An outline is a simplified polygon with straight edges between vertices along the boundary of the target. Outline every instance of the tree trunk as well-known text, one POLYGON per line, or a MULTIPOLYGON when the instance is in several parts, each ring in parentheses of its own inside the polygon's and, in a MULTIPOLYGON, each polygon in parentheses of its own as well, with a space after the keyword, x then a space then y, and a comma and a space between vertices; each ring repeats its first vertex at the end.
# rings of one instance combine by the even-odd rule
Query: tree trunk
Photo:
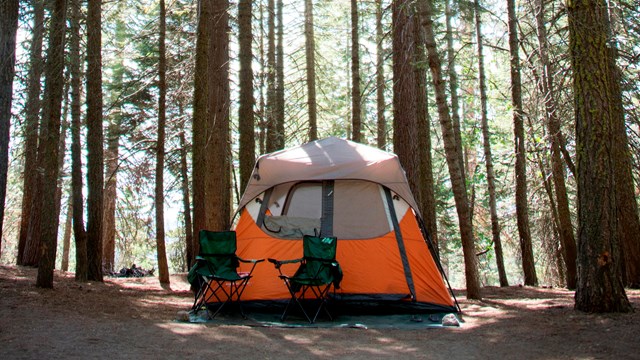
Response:
POLYGON ((618 234, 623 255, 623 265, 622 269, 624 285, 633 288, 640 288, 640 220, 638 216, 638 205, 636 201, 634 183, 632 171, 632 160, 627 135, 620 83, 621 79, 621 74, 616 64, 617 49, 610 49, 611 55, 609 61, 610 65, 612 89, 612 104, 615 108, 617 116, 613 118, 614 124, 613 128, 614 138, 614 158, 617 211, 618 223, 623 225, 618 227, 618 234))
POLYGON ((465 266, 465 273, 467 292, 467 297, 471 299, 481 299, 481 291, 478 274, 473 231, 469 209, 469 203, 462 173, 459 153, 461 149, 456 145, 453 126, 446 98, 445 84, 442 77, 442 68, 440 58, 437 52, 435 37, 433 29, 433 12, 430 2, 426 1, 418 2, 420 18, 424 28, 429 65, 436 95, 436 100, 445 150, 446 158, 458 216, 465 266))
POLYGON ((214 231, 230 230, 231 203, 231 174, 230 123, 229 58, 229 31, 228 0, 215 0, 212 5, 212 25, 209 40, 209 61, 208 66, 209 82, 209 101, 211 111, 207 128, 207 135, 209 140, 207 146, 207 174, 205 179, 206 191, 205 197, 206 201, 207 228, 214 231))
POLYGON ((632 288, 640 288, 640 236, 640 219, 638 215, 638 204, 636 200, 633 175, 632 171, 633 165, 632 151, 629 146, 622 92, 622 73, 616 64, 618 57, 617 43, 614 39, 619 31, 615 28, 619 27, 622 15, 614 13, 615 9, 609 2, 607 21, 609 25, 609 34, 610 44, 614 44, 610 49, 610 57, 609 61, 611 70, 612 92, 612 104, 616 109, 617 115, 614 128, 615 145, 614 152, 616 195, 618 223, 625 225, 618 228, 624 263, 623 269, 623 280, 625 285, 632 288))
POLYGON ((213 0, 198 0, 199 12, 197 31, 195 67, 195 75, 194 84, 192 138, 192 175, 193 197, 193 221, 194 247, 194 255, 199 253, 199 240, 198 235, 200 230, 207 229, 206 216, 205 179, 207 175, 207 159, 208 155, 206 145, 207 140, 206 125, 210 110, 208 105, 209 89, 209 72, 208 68, 209 56, 209 44, 210 30, 212 18, 211 11, 213 0))
POLYGON ((159 31, 158 90, 159 94, 158 107, 158 120, 157 129, 155 183, 156 238, 158 269, 159 282, 164 287, 168 287, 170 283, 169 271, 166 252, 164 218, 164 174, 165 152, 166 110, 166 94, 167 90, 166 77, 166 46, 165 42, 166 32, 166 9, 164 0, 160 0, 159 5, 159 18, 160 18, 159 31))
POLYGON ((87 241, 84 223, 83 187, 82 170, 81 127, 81 94, 80 27, 80 0, 69 0, 70 14, 70 29, 69 52, 71 80, 71 176, 72 197, 71 200, 73 208, 73 229, 76 251, 76 260, 75 279, 78 281, 86 281, 88 277, 87 241))
POLYGON ((255 151, 254 98, 252 62, 253 61, 252 48, 252 0, 240 0, 238 3, 238 20, 239 54, 238 56, 240 64, 239 75, 239 113, 238 118, 239 126, 239 155, 240 177, 240 190, 244 191, 252 173, 255 160, 255 151))
POLYGON ((277 31, 276 48, 276 82, 275 86, 276 92, 276 99, 275 126, 277 133, 277 149, 283 149, 285 146, 285 115, 284 84, 284 64, 283 29, 283 0, 277 0, 276 5, 277 31))
POLYGON ((377 46, 376 57, 376 103, 377 109, 376 113, 377 119, 377 147, 385 151, 387 142, 387 127, 385 115, 386 106, 384 93, 386 89, 384 71, 384 62, 383 43, 385 35, 383 31, 382 22, 383 15, 382 0, 376 0, 376 42, 377 46))
POLYGON ((72 228, 73 208, 73 204, 70 197, 68 204, 66 219, 64 228, 63 243, 63 251, 61 261, 61 271, 66 272, 68 271, 69 258, 70 248, 70 244, 72 228))
POLYGON ((356 142, 362 142, 362 119, 360 79, 359 39, 359 30, 358 9, 357 0, 351 0, 351 38, 352 42, 351 47, 351 62, 352 84, 351 94, 352 102, 352 132, 351 139, 356 142))
POLYGON ((510 56, 511 82, 511 90, 513 111, 515 150, 516 159, 515 164, 516 196, 516 213, 524 277, 524 285, 537 286, 538 282, 536 272, 529 223, 527 196, 526 167, 526 150, 524 126, 524 116, 522 103, 519 46, 517 27, 517 19, 515 9, 515 0, 507 0, 510 56))
POLYGON ((260 30, 259 39, 259 53, 258 58, 260 66, 259 74, 259 88, 257 91, 259 99, 258 111, 259 117, 257 121, 258 131, 258 154, 263 154, 266 150, 266 138, 267 126, 266 117, 267 111, 265 97, 265 87, 267 71, 265 65, 265 52, 264 41, 265 37, 264 26, 264 6, 262 2, 260 3, 259 20, 259 26, 260 30))
POLYGON ((417 88, 414 66, 414 26, 413 22, 415 18, 408 0, 396 0, 392 2, 393 44, 393 137, 394 151, 397 155, 404 170, 411 189, 416 197, 420 196, 419 179, 419 157, 414 155, 418 153, 418 126, 416 118, 417 110, 416 104, 417 88))
POLYGON ((481 14, 481 8, 478 0, 475 0, 474 4, 475 10, 476 36, 478 56, 478 69, 481 109, 481 125, 483 137, 483 142, 489 199, 492 235, 500 284, 503 287, 509 286, 505 271, 500 232, 500 224, 497 212, 496 200, 495 179, 491 147, 487 110, 487 97, 483 45, 481 14))
MULTIPOLYGON (((25 219, 26 236, 23 245, 19 243, 19 252, 22 256, 18 260, 18 264, 37 267, 40 259, 40 252, 42 236, 41 231, 41 225, 43 201, 43 175, 43 159, 51 154, 44 154, 45 149, 44 142, 48 141, 47 136, 48 129, 44 126, 47 116, 49 116, 50 109, 45 108, 49 103, 43 99, 41 111, 39 107, 30 109, 36 117, 40 117, 42 111, 42 117, 40 123, 37 127, 38 131, 37 140, 32 145, 36 146, 30 150, 36 154, 29 157, 35 159, 32 170, 27 168, 26 176, 31 177, 26 194, 29 199, 28 209, 23 216, 25 219)), ((35 79, 35 75, 33 81, 41 81, 40 78, 35 79)), ((49 96, 45 93, 42 98, 49 96)), ((34 95, 39 98, 39 93, 34 95)), ((35 92, 35 88, 30 90, 35 92)), ((47 6, 51 7, 52 3, 47 6)))
POLYGON ((115 219, 117 195, 117 177, 119 157, 119 144, 121 115, 119 113, 112 116, 116 117, 110 120, 107 131, 107 147, 105 151, 106 168, 104 196, 103 239, 103 244, 102 248, 103 254, 103 269, 107 271, 114 271, 115 265, 115 249, 116 223, 115 219))
POLYGON ((576 283, 576 246, 565 180, 564 166, 561 151, 561 130, 560 121, 556 115, 555 91, 553 81, 554 70, 548 56, 548 44, 545 23, 545 0, 537 0, 536 23, 539 46, 540 60, 542 68, 542 78, 540 82, 545 103, 545 112, 551 147, 551 157, 553 181, 555 189, 558 218, 558 227, 566 270, 566 284, 569 289, 575 289, 576 283))
MULTIPOLYGON (((453 126, 455 145, 458 149, 463 149, 461 134, 461 122, 459 113, 460 109, 458 91, 459 86, 458 75, 456 70, 455 51, 453 45, 454 36, 451 21, 454 15, 454 11, 451 7, 451 0, 445 0, 446 31, 447 45, 447 68, 449 79, 449 87, 451 98, 451 118, 453 126)), ((461 164, 465 164, 463 151, 459 151, 458 155, 459 157, 458 162, 461 164)), ((461 167, 463 181, 466 189, 466 170, 464 166, 461 167)))
POLYGON ((18 248, 17 264, 24 265, 23 260, 28 233, 29 224, 31 217, 31 207, 37 174, 36 161, 37 163, 37 152, 33 150, 38 148, 38 143, 39 121, 41 106, 41 80, 43 68, 42 50, 44 26, 44 5, 42 0, 33 1, 34 22, 32 32, 32 39, 30 51, 30 67, 28 76, 27 93, 27 98, 25 108, 25 124, 23 192, 21 217, 18 248))
POLYGON ((314 32, 313 9, 313 0, 305 0, 304 14, 305 18, 304 30, 305 36, 306 69, 307 91, 307 99, 309 122, 309 141, 313 141, 318 138, 317 121, 316 85, 315 80, 315 43, 314 32))
POLYGON ((433 167, 431 151, 431 122, 428 110, 427 67, 426 68, 427 59, 425 45, 425 37, 423 28, 418 18, 414 23, 414 62, 416 65, 414 68, 417 94, 416 95, 416 117, 418 129, 418 149, 420 189, 420 211, 426 227, 431 244, 435 253, 439 256, 435 194, 433 172, 433 167))
MULTIPOLYGON (((67 143, 67 131, 70 127, 70 123, 68 119, 70 103, 69 97, 70 83, 70 73, 68 70, 63 80, 64 85, 62 94, 64 103, 61 116, 60 134, 58 144, 58 171, 59 175, 57 179, 57 183, 55 197, 56 218, 59 219, 62 213, 62 194, 64 185, 65 167, 65 158, 67 143)), ((67 228, 65 222, 65 232, 63 236, 63 257, 64 255, 65 239, 67 228)), ((71 222, 71 218, 67 216, 67 221, 71 222)), ((68 8, 68 0, 65 7, 68 8)), ((68 9, 65 16, 68 17, 68 9)), ((70 230, 71 226, 70 222, 68 229, 70 230)), ((67 250, 67 261, 68 259, 68 248, 67 250)), ((64 43, 68 43, 66 39, 64 43)))
POLYGON ((45 131, 46 136, 40 146, 44 150, 38 152, 44 155, 37 163, 43 169, 42 204, 41 208, 31 210, 42 211, 38 271, 36 282, 36 286, 43 288, 53 288, 53 272, 55 264, 59 220, 57 216, 50 216, 58 213, 56 201, 56 196, 59 168, 59 148, 64 80, 63 72, 64 68, 64 50, 66 10, 66 0, 54 0, 51 4, 51 15, 46 69, 45 92, 43 120, 42 124, 45 131))
POLYGON ((102 246, 103 226, 102 222, 103 210, 104 164, 102 111, 103 106, 102 91, 102 75, 101 34, 102 27, 101 14, 102 0, 88 0, 87 25, 87 73, 86 78, 87 94, 86 98, 87 106, 87 141, 88 145, 87 166, 87 186, 88 190, 87 205, 88 210, 87 225, 87 247, 88 269, 88 280, 103 282, 102 259, 102 246))
POLYGON ((184 131, 179 132, 180 144, 180 163, 182 187, 183 199, 183 207, 185 231, 186 264, 189 269, 195 262, 195 254, 196 245, 194 244, 193 231, 193 227, 191 215, 191 207, 190 200, 189 183, 187 159, 187 151, 188 153, 184 131))
POLYGON ((570 52, 574 77, 574 95, 576 118, 576 136, 578 183, 578 269, 575 309, 587 312, 629 312, 633 310, 625 293, 622 281, 622 254, 620 250, 619 226, 617 214, 615 146, 617 125, 620 110, 612 99, 620 94, 614 91, 610 78, 615 77, 612 66, 611 52, 608 46, 608 33, 605 2, 600 0, 587 0, 568 3, 570 52))
POLYGON ((266 152, 272 152, 278 149, 278 137, 276 113, 277 113, 276 94, 276 71, 275 24, 275 6, 274 0, 268 0, 268 29, 267 64, 267 96, 266 113, 267 133, 266 146, 265 148, 266 152))
MULTIPOLYGON (((0 20, 0 203, 3 207, 0 211, 0 234, 2 234, 4 214, 4 207, 6 195, 9 151, 10 126, 13 90, 13 80, 15 73, 16 45, 16 39, 18 23, 19 7, 19 2, 16 0, 4 0, 0 6, 0 11, 3 15, 0 20)), ((0 235, 0 255, 1 251, 2 240, 0 235)))

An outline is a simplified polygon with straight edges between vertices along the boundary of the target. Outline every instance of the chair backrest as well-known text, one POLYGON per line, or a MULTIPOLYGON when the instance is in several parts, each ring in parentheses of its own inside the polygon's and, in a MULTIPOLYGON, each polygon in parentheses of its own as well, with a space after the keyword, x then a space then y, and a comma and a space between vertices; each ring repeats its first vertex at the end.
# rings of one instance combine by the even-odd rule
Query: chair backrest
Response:
POLYGON ((221 276, 237 274, 236 269, 240 264, 235 254, 237 248, 236 235, 235 231, 215 231, 201 230, 199 233, 200 248, 199 255, 207 261, 215 274, 221 276))
POLYGON ((303 235, 303 256, 310 259, 335 260, 336 255, 337 243, 337 237, 320 237, 307 235, 303 235))
POLYGON ((202 230, 199 232, 200 252, 199 256, 218 255, 216 256, 225 255, 234 255, 237 249, 236 236, 235 231, 216 231, 202 230))
POLYGON ((337 237, 321 237, 305 235, 303 238, 303 249, 304 265, 297 275, 302 277, 313 278, 324 284, 340 282, 342 275, 338 265, 335 261, 337 245, 337 237), (329 262, 335 263, 333 266, 329 262))

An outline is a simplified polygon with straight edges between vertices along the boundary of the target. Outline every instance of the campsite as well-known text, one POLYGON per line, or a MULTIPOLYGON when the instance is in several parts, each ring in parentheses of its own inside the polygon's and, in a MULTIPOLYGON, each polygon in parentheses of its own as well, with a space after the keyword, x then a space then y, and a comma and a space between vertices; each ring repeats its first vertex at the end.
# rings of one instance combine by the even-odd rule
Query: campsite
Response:
MULTIPOLYGON (((343 139, 331 137, 259 157, 253 175, 238 208, 239 218, 232 232, 201 232, 201 255, 213 251, 205 244, 206 234, 233 235, 231 255, 263 260, 230 266, 234 274, 250 274, 241 289, 225 298, 220 289, 236 279, 215 274, 218 269, 200 274, 195 271, 171 274, 170 285, 161 284, 154 274, 138 267, 105 277, 103 282, 77 282, 72 272, 54 271, 54 289, 35 287, 36 268, 2 264, 0 268, 0 359, 61 358, 198 358, 204 356, 216 358, 424 358, 433 359, 500 358, 565 359, 632 358, 640 352, 640 316, 637 312, 629 314, 590 314, 574 310, 574 291, 546 286, 483 287, 483 300, 468 299, 465 289, 452 289, 431 246, 427 231, 416 221, 420 215, 396 155, 343 139), (299 290, 287 292, 273 264, 263 261, 265 257, 284 259, 300 256, 308 234, 335 234, 331 259, 341 265, 340 284, 327 293, 326 313, 306 318, 300 313, 280 317, 284 303, 299 290), (192 275, 202 276, 202 281, 194 291, 192 275), (220 313, 209 311, 209 306, 220 309, 229 299, 229 305, 220 313), (219 289, 206 287, 216 280, 222 280, 219 289), (240 316, 234 305, 245 304, 240 316), (455 322, 445 322, 445 316, 454 316, 455 322), (202 302, 202 309, 195 305, 194 300, 202 302)), ((628 289, 627 295, 633 307, 640 307, 640 291, 628 289)), ((206 265, 216 260, 200 258, 206 265)), ((324 294, 315 299, 301 301, 324 300, 324 294)))
POLYGON ((0 5, 0 359, 287 359, 291 358, 402 359, 640 359, 640 11, 637 0, 349 0, 1 0, 0 5))
MULTIPOLYGON (((456 290, 462 309, 463 325, 453 328, 397 329, 332 328, 310 327, 301 328, 259 327, 219 323, 195 324, 176 321, 177 312, 190 308, 193 300, 185 274, 171 276, 171 290, 162 289, 156 277, 130 278, 107 278, 104 283, 76 283, 72 274, 56 272, 56 287, 52 289, 35 288, 34 281, 36 269, 1 265, 0 273, 0 359, 11 359, 286 359, 291 358, 314 359, 344 358, 350 359, 637 359, 640 355, 640 313, 626 314, 588 314, 573 310, 573 293, 566 290, 515 286, 506 288, 486 287, 483 301, 467 300, 463 291, 456 290)), ((628 295, 635 308, 640 308, 640 291, 631 290, 628 295)))

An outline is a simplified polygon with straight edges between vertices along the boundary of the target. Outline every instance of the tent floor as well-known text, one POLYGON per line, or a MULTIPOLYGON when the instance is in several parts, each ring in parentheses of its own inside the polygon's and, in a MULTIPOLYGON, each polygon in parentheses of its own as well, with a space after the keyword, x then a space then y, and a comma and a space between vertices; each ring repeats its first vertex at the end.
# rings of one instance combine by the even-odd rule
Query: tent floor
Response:
POLYGON ((348 328, 371 329, 416 329, 450 327, 459 327, 461 323, 460 317, 456 313, 415 311, 410 312, 402 311, 392 311, 395 309, 380 309, 383 311, 348 311, 349 309, 339 309, 331 308, 332 320, 322 311, 314 323, 309 323, 298 309, 291 310, 283 322, 281 317, 284 307, 268 307, 242 306, 247 319, 243 318, 238 310, 237 304, 228 304, 214 319, 210 319, 207 311, 203 309, 197 312, 189 312, 187 316, 182 317, 179 321, 194 323, 204 323, 210 325, 233 325, 257 327, 302 328, 348 328))

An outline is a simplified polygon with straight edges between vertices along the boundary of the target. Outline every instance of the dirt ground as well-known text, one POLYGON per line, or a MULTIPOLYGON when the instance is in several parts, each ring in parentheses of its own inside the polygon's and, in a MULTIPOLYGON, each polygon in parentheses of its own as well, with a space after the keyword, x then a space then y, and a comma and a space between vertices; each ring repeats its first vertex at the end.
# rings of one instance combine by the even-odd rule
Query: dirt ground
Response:
MULTIPOLYGON (((640 313, 597 315, 573 311, 573 293, 565 290, 527 287, 484 288, 484 301, 467 301, 462 290, 457 294, 463 311, 461 327, 414 329, 295 328, 255 327, 238 325, 195 324, 176 321, 178 312, 188 310, 193 300, 184 276, 172 276, 170 290, 161 289, 156 278, 106 278, 104 283, 77 283, 72 274, 56 272, 54 290, 35 288, 36 269, 0 265, 0 359, 74 359, 78 358, 139 359, 239 359, 326 358, 369 359, 392 358, 453 359, 640 359, 640 313)), ((640 309, 640 291, 627 291, 636 309, 640 309)))

